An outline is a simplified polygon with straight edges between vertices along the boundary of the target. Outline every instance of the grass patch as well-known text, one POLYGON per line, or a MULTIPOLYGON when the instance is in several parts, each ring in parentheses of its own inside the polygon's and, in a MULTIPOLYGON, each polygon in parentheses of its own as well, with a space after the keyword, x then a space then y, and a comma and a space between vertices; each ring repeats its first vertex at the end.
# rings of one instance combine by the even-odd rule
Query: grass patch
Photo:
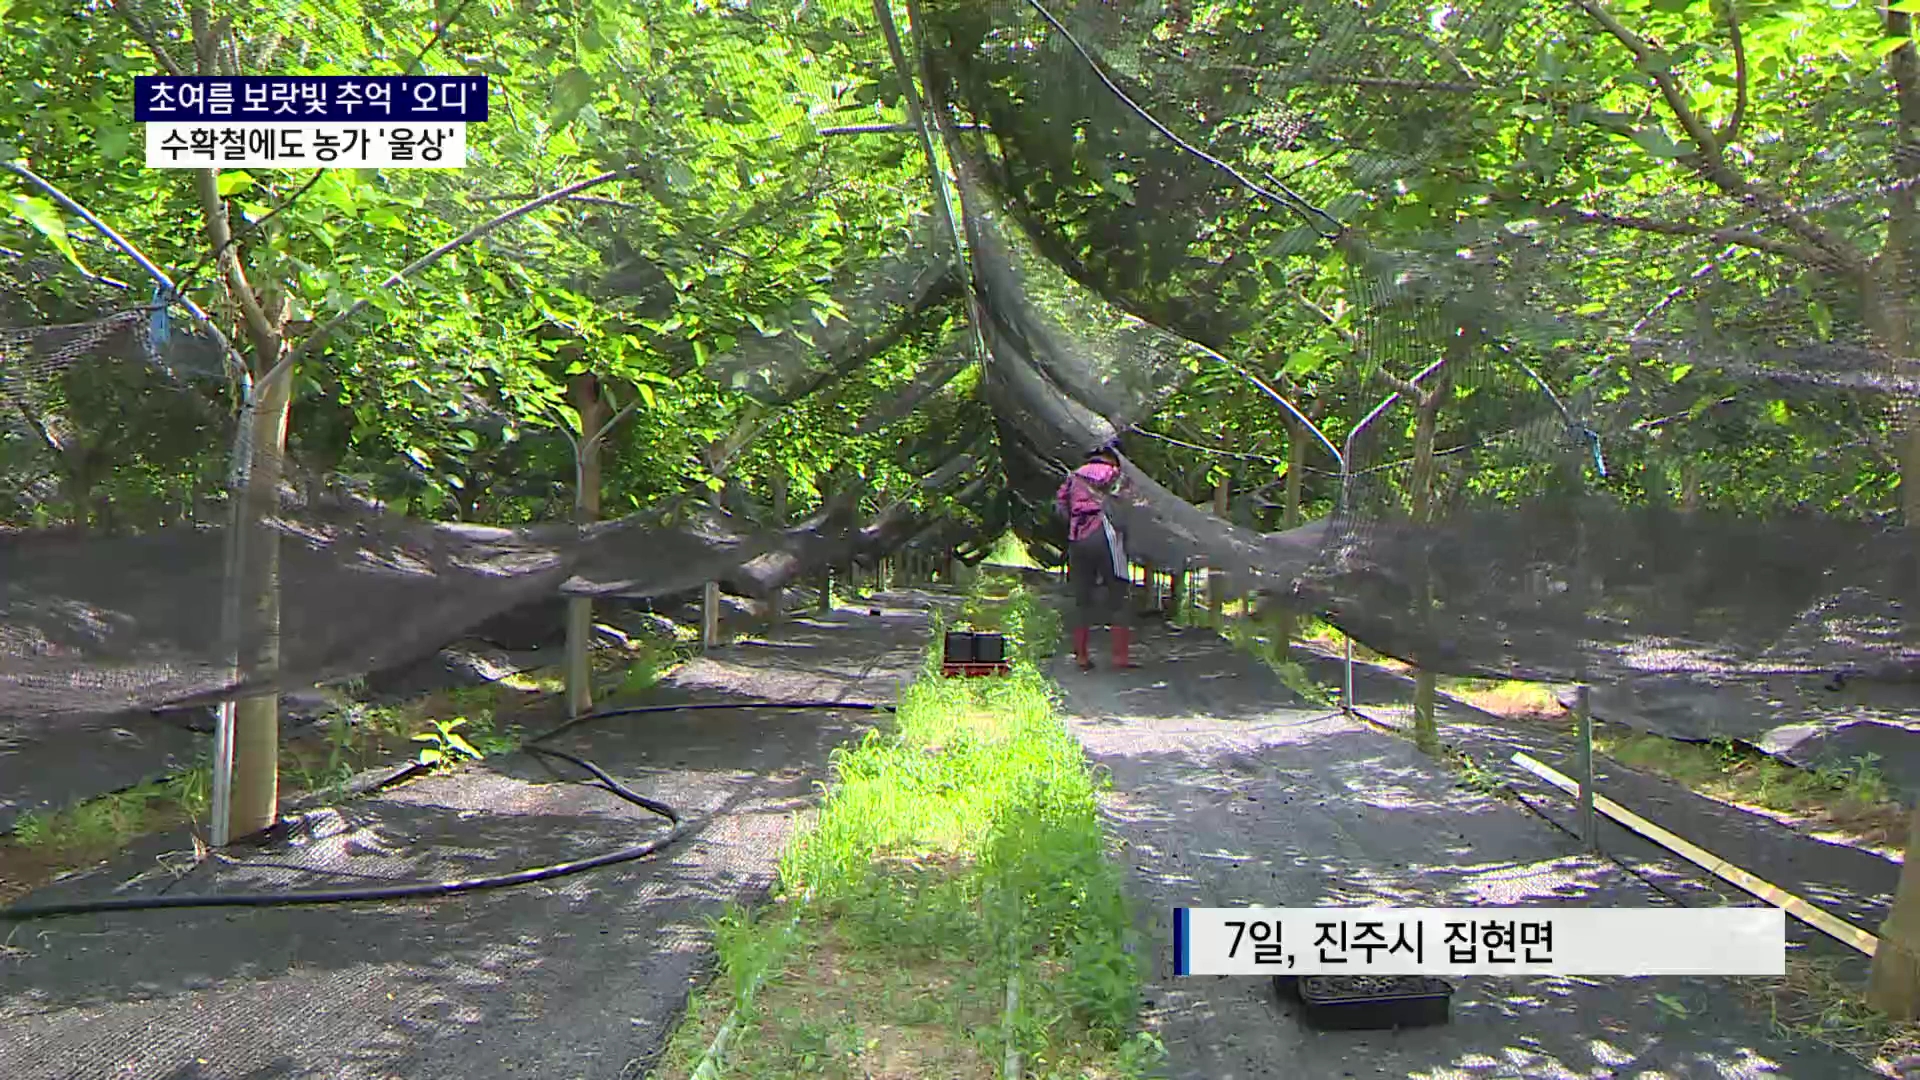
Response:
POLYGON ((1285 686, 1303 700, 1315 706, 1332 707, 1338 705, 1338 691, 1315 680, 1305 667, 1291 656, 1291 643, 1282 639, 1282 624, 1274 616, 1254 616, 1226 621, 1225 635, 1236 647, 1259 659, 1275 672, 1285 686))
POLYGON ((1033 558, 1027 547, 1014 532, 1009 531, 1001 537, 985 558, 984 562, 989 565, 1028 569, 1042 569, 1041 564, 1033 558))
POLYGON ((834 752, 831 784, 815 821, 791 843, 781 863, 778 900, 756 917, 732 911, 714 926, 722 977, 702 993, 669 1047, 661 1077, 687 1077, 729 1013, 738 1016, 724 1060, 728 1077, 995 1078, 1011 1043, 1030 1077, 1118 1079, 1142 1076, 1161 1060, 1157 1041, 1135 1030, 1143 971, 1131 917, 1097 812, 1095 781, 1035 661, 1057 644, 1058 622, 1020 586, 983 579, 982 592, 1003 595, 998 604, 980 597, 967 617, 1009 634, 1015 673, 1000 679, 942 679, 936 643, 921 677, 905 689, 894 727, 834 752), (1017 975, 1020 1004, 1009 1022, 1003 1014, 1008 977, 1017 975))
POLYGON ((1852 1055, 1885 1075, 1898 1075, 1889 1069, 1889 1063, 1920 1053, 1920 1023, 1894 1021, 1867 1005, 1859 978, 1849 976, 1844 969, 1860 965, 1857 959, 1835 955, 1810 956, 1800 952, 1789 952, 1785 977, 1740 981, 1741 989, 1770 1020, 1777 1032, 1818 1041, 1852 1055))
POLYGON ((1846 767, 1800 768, 1730 739, 1695 744, 1646 733, 1596 726, 1595 750, 1624 766, 1664 777, 1711 798, 1785 815, 1812 829, 1877 846, 1900 849, 1906 842, 1908 814, 1871 756, 1858 759, 1846 767))
POLYGON ((1513 680, 1469 679, 1441 676, 1436 679, 1436 690, 1484 712, 1507 719, 1558 720, 1570 714, 1559 700, 1553 687, 1547 684, 1513 680))
POLYGON ((137 838, 187 825, 206 813, 211 791, 211 767, 204 761, 184 773, 50 811, 29 811, 16 818, 11 834, 0 840, 0 904, 9 903, 64 873, 115 854, 137 838))

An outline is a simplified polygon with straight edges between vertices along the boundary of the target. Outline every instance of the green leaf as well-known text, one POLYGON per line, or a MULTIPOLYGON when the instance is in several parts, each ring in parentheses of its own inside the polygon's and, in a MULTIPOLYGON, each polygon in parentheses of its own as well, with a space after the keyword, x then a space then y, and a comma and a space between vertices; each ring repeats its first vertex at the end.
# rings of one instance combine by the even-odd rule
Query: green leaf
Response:
POLYGON ((217 179, 217 189, 220 196, 227 197, 248 190, 254 186, 255 182, 254 178, 246 171, 231 171, 220 173, 217 179))
POLYGON ((561 74, 556 81, 552 94, 552 124, 556 129, 568 125, 590 101, 596 89, 593 79, 586 71, 578 67, 571 67, 561 74))
POLYGON ((1641 128, 1633 134, 1634 141, 1653 157, 1670 160, 1679 158, 1684 152, 1663 129, 1656 127, 1641 128))
POLYGON ((1692 371, 1694 366, 1690 363, 1682 363, 1674 367, 1670 374, 1670 381, 1676 384, 1681 381, 1692 371))
MULTIPOLYGON (((95 144, 103 160, 110 162, 118 162, 127 156, 132 149, 133 141, 131 134, 126 128, 118 126, 105 126, 97 130, 95 137, 95 144)), ((0 17, 3 17, 6 0, 0 0, 0 17)))
POLYGON ((1774 423, 1784 425, 1789 422, 1791 415, 1790 409, 1786 401, 1777 399, 1769 402, 1766 408, 1767 418, 1774 423))
POLYGON ((476 759, 484 756, 476 749, 461 735, 454 733, 449 733, 446 738, 447 745, 460 752, 476 759))
POLYGON ((1819 299, 1809 300, 1808 307, 1809 318, 1813 321, 1817 333, 1822 341, 1830 341, 1833 321, 1831 312, 1819 299))
POLYGON ((1872 54, 1877 57, 1883 57, 1903 47, 1913 45, 1913 39, 1908 36, 1891 36, 1880 38, 1871 47, 1872 54))
POLYGON ((90 272, 80 260, 68 237, 67 229, 55 206, 47 200, 18 193, 10 195, 10 211, 12 215, 37 230, 80 271, 91 276, 90 272))

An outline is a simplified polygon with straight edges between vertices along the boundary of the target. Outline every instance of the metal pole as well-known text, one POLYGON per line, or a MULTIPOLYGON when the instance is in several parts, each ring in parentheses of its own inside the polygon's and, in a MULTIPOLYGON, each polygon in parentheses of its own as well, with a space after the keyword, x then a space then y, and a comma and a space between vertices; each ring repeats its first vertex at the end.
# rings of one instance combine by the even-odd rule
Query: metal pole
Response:
MULTIPOLYGON (((254 424, 258 411, 253 382, 243 384, 244 396, 229 467, 229 519, 224 548, 222 626, 230 684, 242 681, 243 620, 248 531, 253 527, 250 506, 254 424)), ((225 847, 230 840, 232 781, 237 721, 237 698, 223 701, 218 712, 210 805, 210 845, 215 848, 225 847)))
MULTIPOLYGON (((1337 456, 1341 471, 1339 514, 1343 519, 1351 512, 1350 498, 1353 474, 1351 468, 1353 443, 1356 437, 1389 408, 1402 396, 1396 390, 1384 398, 1349 431, 1343 443, 1343 449, 1337 456)), ((1352 640, 1343 633, 1344 648, 1344 686, 1343 711, 1352 716, 1355 711, 1352 640)), ((1443 357, 1430 364, 1408 381, 1417 384, 1447 363, 1443 357)))
POLYGON ((1598 851, 1597 822, 1595 811, 1593 736, 1588 686, 1583 683, 1576 688, 1575 710, 1579 741, 1578 772, 1580 815, 1580 834, 1588 851, 1598 851))

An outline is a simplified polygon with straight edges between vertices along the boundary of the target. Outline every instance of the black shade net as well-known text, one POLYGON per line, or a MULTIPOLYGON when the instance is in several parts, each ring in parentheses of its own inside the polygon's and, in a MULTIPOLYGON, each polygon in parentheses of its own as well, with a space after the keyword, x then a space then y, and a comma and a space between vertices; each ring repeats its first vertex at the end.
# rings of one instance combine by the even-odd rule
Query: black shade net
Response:
MULTIPOLYGON (((936 343, 867 408, 855 431, 872 434, 964 391, 979 408, 902 447, 933 509, 897 503, 862 525, 843 507, 785 531, 678 504, 595 526, 496 530, 403 519, 343 497, 292 496, 247 518, 253 549, 278 536, 278 632, 252 632, 232 610, 231 544, 218 477, 181 480, 205 506, 133 534, 28 532, 0 538, 0 713, 58 714, 154 705, 341 678, 429 651, 503 610, 559 594, 663 596, 716 579, 761 596, 809 571, 899 548, 977 550, 1010 524, 1051 560, 1063 539, 1051 500, 1064 471, 1094 446, 1132 437, 1205 375, 1246 380, 1283 428, 1294 377, 1317 380, 1326 432, 1342 454, 1307 448, 1331 515, 1280 533, 1221 520, 1130 463, 1118 515, 1132 556, 1167 568, 1203 564, 1322 615, 1368 646, 1439 673, 1553 680, 1623 680, 1676 673, 1730 679, 1835 669, 1905 679, 1918 571, 1884 474, 1908 438, 1915 382, 1895 326, 1913 290, 1900 279, 1862 298, 1835 251, 1794 254, 1785 240, 1728 254, 1727 234, 1765 230, 1807 249, 1887 185, 1778 206, 1724 198, 1711 209, 1665 194, 1627 206, 1530 202, 1460 172, 1459 163, 1495 154, 1488 117, 1528 104, 1506 93, 1569 26, 1520 3, 1239 5, 1198 12, 1156 1, 938 0, 915 7, 913 27, 941 146, 955 175, 967 273, 959 274, 939 211, 919 215, 878 265, 849 267, 705 366, 712 379, 777 408, 859 376, 910 334, 936 343), (1725 220, 1676 234, 1621 223, 1694 219, 1712 210, 1725 220), (1329 339, 1332 359, 1295 370, 1303 340, 1329 339), (1235 350, 1285 326, 1255 357, 1235 350)), ((77 326, 0 332, 0 383, 12 438, 58 444, 61 411, 80 407, 61 375, 81 363, 130 363, 200 446, 231 443, 233 422, 218 370, 184 333, 156 345, 145 310, 77 326)), ((291 489, 323 487, 285 462, 291 489)))
MULTIPOLYGON (((1720 207, 1649 195, 1645 206, 1501 205, 1493 188, 1418 227, 1418 193, 1458 182, 1459 161, 1491 152, 1489 112, 1523 105, 1506 92, 1566 27, 1511 3, 1446 10, 1415 4, 1243 7, 1200 15, 1159 3, 925 3, 918 7, 930 87, 962 190, 974 278, 992 356, 985 380, 1024 525, 1052 553, 1060 540, 1048 513, 1053 487, 1086 450, 1129 432, 1264 320, 1299 317, 1326 266, 1340 265, 1337 359, 1319 377, 1343 413, 1326 422, 1346 461, 1308 447, 1335 511, 1318 525, 1268 535, 1218 519, 1132 468, 1120 515, 1133 556, 1165 567, 1205 563, 1248 587, 1283 592, 1372 648, 1438 673, 1561 681, 1683 676, 1725 681, 1824 671, 1903 681, 1912 673, 1915 548, 1880 480, 1900 452, 1914 400, 1904 345, 1871 328, 1906 307, 1910 283, 1895 280, 1868 303, 1818 250, 1799 266, 1724 248, 1734 227, 1788 235, 1840 224, 1861 193, 1771 215, 1737 199, 1730 229, 1692 228, 1681 239, 1634 223, 1695 219, 1720 207), (1397 200, 1413 209, 1416 226, 1364 231, 1350 224, 1397 200)), ((1283 364, 1260 362, 1264 393, 1285 384, 1283 364)))

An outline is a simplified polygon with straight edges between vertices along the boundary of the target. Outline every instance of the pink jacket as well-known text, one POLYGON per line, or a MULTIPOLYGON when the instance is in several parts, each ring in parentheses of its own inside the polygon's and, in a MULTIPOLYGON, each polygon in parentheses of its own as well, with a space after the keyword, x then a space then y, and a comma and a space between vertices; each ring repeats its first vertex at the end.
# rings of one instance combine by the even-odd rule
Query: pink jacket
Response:
POLYGON ((1121 476, 1120 468, 1097 460, 1083 465, 1072 472, 1056 494, 1056 505, 1068 516, 1068 538, 1070 542, 1085 539, 1101 528, 1105 507, 1105 497, 1117 484, 1121 476))

